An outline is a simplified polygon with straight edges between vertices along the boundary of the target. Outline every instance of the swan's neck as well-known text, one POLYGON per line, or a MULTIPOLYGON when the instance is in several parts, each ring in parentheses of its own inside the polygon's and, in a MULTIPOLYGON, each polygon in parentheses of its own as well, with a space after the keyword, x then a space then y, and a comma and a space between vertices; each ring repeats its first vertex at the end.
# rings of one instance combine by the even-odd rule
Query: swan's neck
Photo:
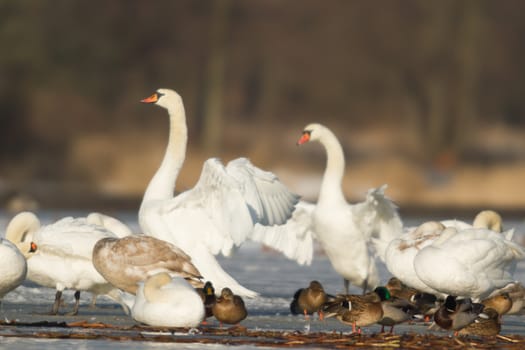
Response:
POLYGON ((323 178, 319 195, 318 203, 329 202, 333 203, 336 202, 346 202, 342 189, 342 182, 345 170, 345 162, 343 150, 337 138, 331 132, 324 135, 324 136, 320 141, 325 148, 327 156, 327 163, 323 178))
POLYGON ((152 201, 165 200, 172 198, 174 194, 176 179, 185 159, 187 140, 187 130, 184 107, 181 100, 180 103, 174 103, 168 107, 168 111, 170 118, 170 127, 168 145, 164 157, 160 166, 150 182, 144 195, 141 207, 152 201))

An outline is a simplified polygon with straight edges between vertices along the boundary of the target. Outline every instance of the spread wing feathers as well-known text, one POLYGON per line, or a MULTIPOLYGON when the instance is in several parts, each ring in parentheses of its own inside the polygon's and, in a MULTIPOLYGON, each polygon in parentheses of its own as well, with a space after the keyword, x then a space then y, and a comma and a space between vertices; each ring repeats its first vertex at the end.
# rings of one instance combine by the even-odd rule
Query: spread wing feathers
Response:
MULTIPOLYGON (((160 213, 166 226, 166 231, 175 236, 179 235, 188 236, 188 232, 198 232, 199 236, 195 235, 190 239, 199 239, 207 246, 211 253, 229 255, 235 246, 239 245, 246 240, 253 230, 254 224, 284 223, 291 214, 297 197, 289 192, 279 180, 272 174, 261 170, 250 164, 248 160, 240 158, 229 163, 227 168, 216 158, 210 158, 204 164, 200 178, 194 188, 178 195, 160 209, 160 213)), ((179 246, 177 237, 169 239, 179 246)))
POLYGON ((397 211, 397 207, 384 193, 387 185, 382 186, 368 191, 365 201, 352 205, 353 215, 356 219, 356 223, 363 233, 366 239, 368 239, 372 242, 376 255, 380 257, 383 262, 385 261, 385 252, 388 245, 391 241, 401 235, 403 229, 401 220, 397 211))
POLYGON ((310 265, 313 257, 313 239, 314 233, 312 229, 312 215, 315 205, 304 201, 299 201, 290 219, 282 225, 266 226, 257 224, 251 236, 252 240, 265 244, 282 253, 288 258, 293 260, 302 265, 310 265))
POLYGON ((35 235, 33 239, 37 246, 38 250, 66 257, 84 258, 88 260, 92 259, 93 248, 97 241, 103 238, 110 237, 116 237, 114 234, 103 227, 89 223, 83 218, 66 217, 52 224, 42 227, 35 235))
POLYGON ((239 188, 254 218, 254 222, 264 225, 279 225, 284 223, 291 217, 295 204, 299 201, 299 197, 288 190, 273 173, 262 170, 256 167, 246 158, 238 158, 228 163, 226 169, 227 173, 238 182, 239 188))

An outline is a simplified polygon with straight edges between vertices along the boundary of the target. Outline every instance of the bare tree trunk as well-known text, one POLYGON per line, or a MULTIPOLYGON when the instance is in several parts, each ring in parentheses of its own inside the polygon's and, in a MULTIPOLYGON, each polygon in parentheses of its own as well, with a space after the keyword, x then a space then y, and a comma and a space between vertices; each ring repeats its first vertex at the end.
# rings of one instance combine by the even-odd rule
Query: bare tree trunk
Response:
POLYGON ((216 150, 221 147, 222 140, 223 124, 223 95, 225 67, 225 63, 229 17, 232 2, 229 0, 213 0, 212 21, 210 36, 210 52, 207 66, 205 94, 203 119, 203 130, 201 143, 205 150, 210 151, 216 150))

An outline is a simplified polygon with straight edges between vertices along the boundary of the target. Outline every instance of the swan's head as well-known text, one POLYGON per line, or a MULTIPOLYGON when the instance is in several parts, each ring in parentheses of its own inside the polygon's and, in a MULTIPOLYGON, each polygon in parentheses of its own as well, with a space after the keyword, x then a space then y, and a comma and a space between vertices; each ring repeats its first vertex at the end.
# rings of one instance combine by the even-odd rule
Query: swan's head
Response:
POLYGON ((145 103, 152 103, 156 105, 164 108, 168 110, 178 106, 182 106, 182 98, 178 93, 173 90, 169 89, 160 88, 154 93, 150 96, 146 98, 141 100, 140 102, 145 103))
POLYGON ((325 133, 329 130, 326 127, 320 124, 316 123, 311 123, 306 126, 303 130, 302 135, 298 141, 297 140, 297 145, 301 145, 307 142, 312 141, 319 141, 324 133, 325 133))
POLYGON ((18 214, 10 221, 6 230, 6 238, 18 248, 27 259, 36 251, 36 244, 32 241, 33 235, 40 227, 40 221, 34 213, 30 212, 22 212, 18 214))

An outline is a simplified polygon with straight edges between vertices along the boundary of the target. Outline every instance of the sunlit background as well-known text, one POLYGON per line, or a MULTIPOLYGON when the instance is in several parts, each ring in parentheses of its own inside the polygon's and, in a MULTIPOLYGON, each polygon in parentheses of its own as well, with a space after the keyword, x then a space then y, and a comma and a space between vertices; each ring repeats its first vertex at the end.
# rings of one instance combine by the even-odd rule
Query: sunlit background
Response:
POLYGON ((295 146, 304 125, 315 121, 329 126, 343 143, 347 161, 345 191, 350 201, 360 200, 368 188, 389 183, 388 194, 404 211, 429 210, 475 211, 487 207, 518 213, 525 208, 525 33, 525 2, 518 0, 495 1, 483 0, 387 0, 367 1, 335 0, 208 0, 146 1, 0 0, 0 206, 13 212, 26 208, 114 208, 137 209, 148 182, 162 159, 167 140, 168 122, 166 110, 138 103, 160 87, 176 89, 184 98, 190 135, 186 162, 178 181, 178 191, 194 186, 205 158, 219 157, 226 161, 239 156, 249 157, 256 166, 275 172, 291 189, 308 199, 315 200, 326 159, 320 145, 295 146))

